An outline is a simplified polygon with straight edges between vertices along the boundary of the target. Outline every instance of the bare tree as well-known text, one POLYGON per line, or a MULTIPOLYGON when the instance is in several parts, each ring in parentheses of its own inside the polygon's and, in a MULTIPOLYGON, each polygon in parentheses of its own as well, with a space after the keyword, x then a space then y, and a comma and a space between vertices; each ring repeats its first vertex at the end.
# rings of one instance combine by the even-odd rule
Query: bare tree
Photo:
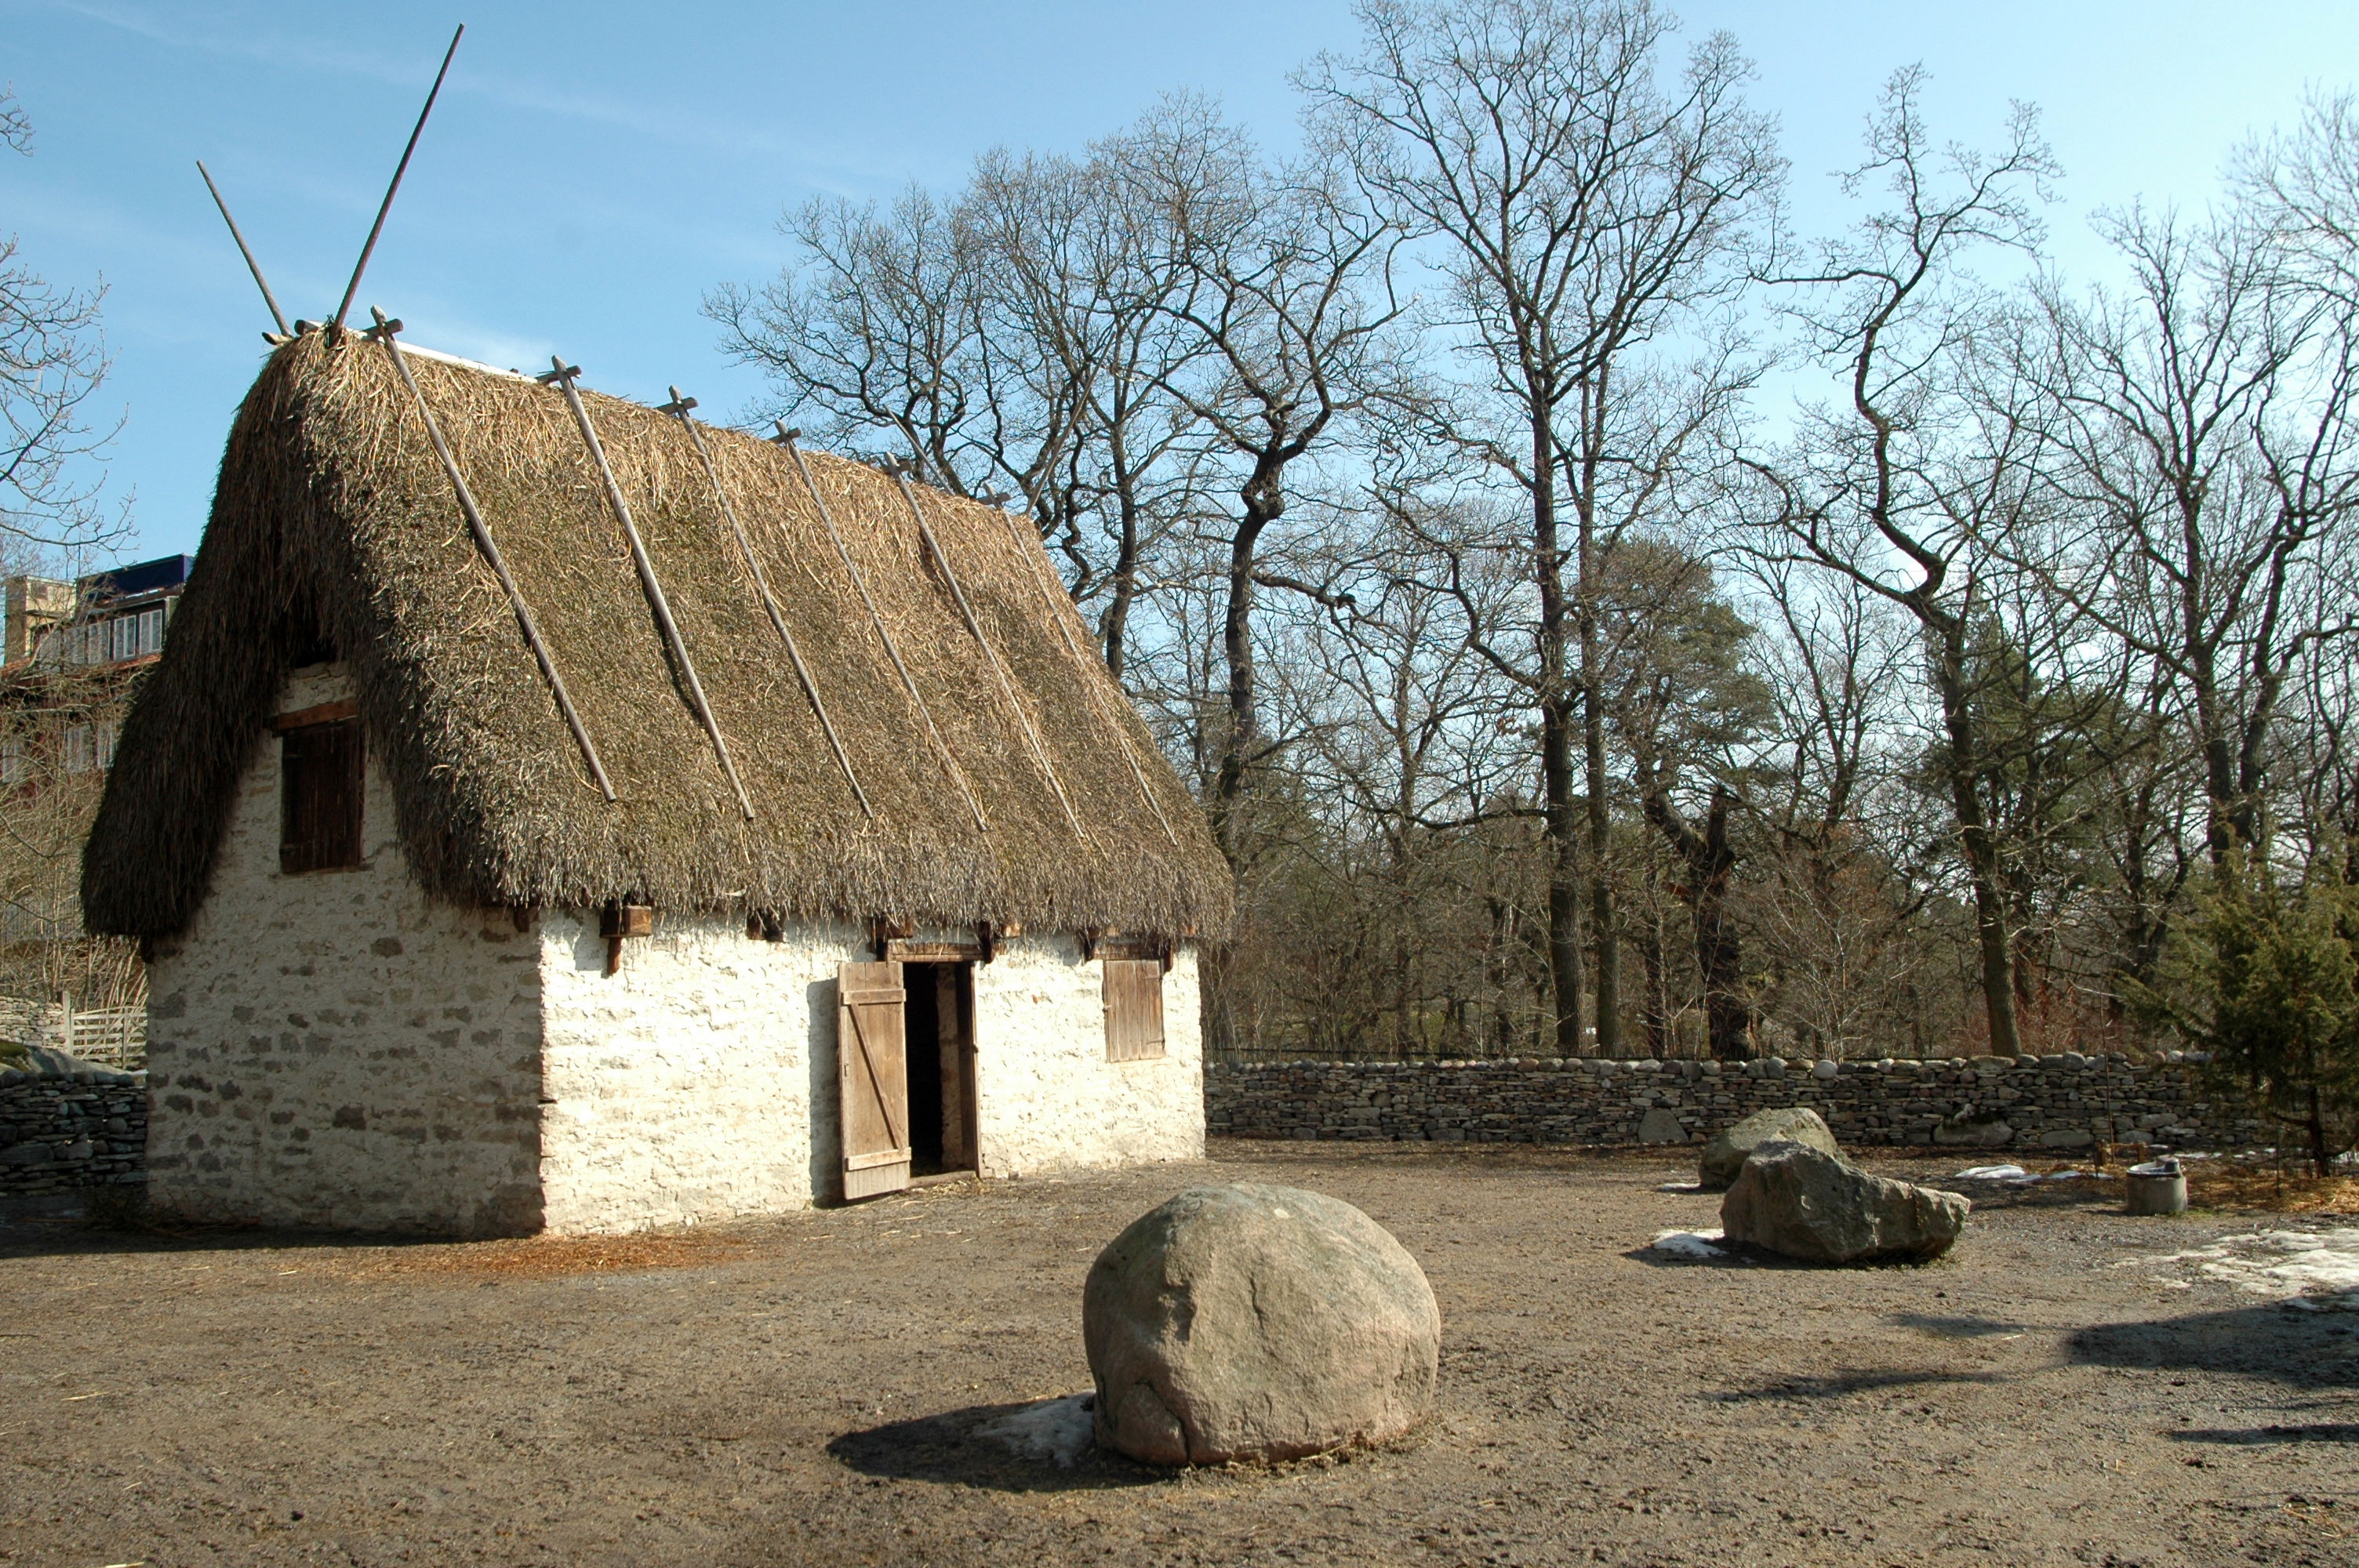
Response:
POLYGON ((2288 679, 2321 639, 2338 636, 2351 625, 2351 599, 2324 602, 2313 592, 2359 502, 2359 311, 2330 308, 2289 276, 2275 226, 2236 211, 2200 224, 2132 207, 2103 225, 2134 279, 2126 292, 2073 298, 2051 280, 2039 288, 2035 320, 2014 358, 2015 373, 2035 379, 2053 416, 2040 419, 2074 535, 2038 553, 2045 579, 2167 676, 2166 693, 2184 712, 2203 767, 2210 859, 2218 867, 2241 847, 2266 852, 2268 738, 2288 679))
MULTIPOLYGON (((111 508, 103 503, 103 450, 121 428, 121 418, 102 416, 94 405, 111 364, 99 327, 104 285, 82 291, 50 285, 20 258, 18 238, 13 233, 0 239, 0 534, 23 555, 83 551, 112 544, 128 533, 129 502, 111 508)), ((32 152, 33 128, 11 93, 0 89, 0 141, 22 156, 32 152)))
POLYGON ((1663 81, 1670 18, 1646 0, 1470 0, 1451 6, 1367 0, 1358 9, 1366 40, 1355 57, 1321 57, 1301 78, 1331 134, 1353 156, 1359 176, 1405 232, 1432 238, 1448 287, 1432 324, 1481 368, 1477 399, 1493 416, 1448 420, 1445 432, 1529 498, 1529 572, 1538 600, 1528 655, 1493 653, 1538 708, 1549 869, 1549 923, 1559 1051, 1576 1054, 1582 1040, 1580 838, 1585 822, 1593 873, 1587 893, 1597 958, 1597 1044, 1610 1054, 1618 1040, 1616 933, 1604 863, 1612 833, 1595 592, 1614 537, 1655 506, 1694 433, 1720 415, 1735 390, 1725 360, 1671 401, 1647 357, 1740 286, 1749 224, 1773 198, 1782 174, 1770 123, 1743 103, 1749 69, 1725 34, 1700 42, 1675 80, 1663 81), (1573 513, 1571 549, 1562 540, 1560 498, 1573 513))
POLYGON ((1940 712, 1941 768, 1973 902, 1991 1050, 2010 1056, 2020 1050, 2002 846, 1983 791, 1990 763, 1974 650, 1987 594, 1987 539, 2003 532, 2037 488, 2034 437, 1984 397, 1961 395, 1963 357, 1993 314, 1992 300, 1959 272, 1960 253, 1976 245, 2030 250, 2041 234, 2029 198, 2055 170, 2029 110, 2015 111, 2005 151, 1992 157, 1932 143, 1919 109, 1922 70, 1896 72, 1868 133, 1868 159, 1844 178, 1848 194, 1879 179, 1890 189, 1892 205, 1867 217, 1851 240, 1826 244, 1813 270, 1791 280, 1810 291, 1794 309, 1815 357, 1847 383, 1848 407, 1816 410, 1784 465, 1751 460, 1746 466, 1773 493, 1771 554, 1792 554, 1888 600, 1917 622, 1940 712))
POLYGON ((1382 265, 1387 232, 1321 168, 1269 169, 1261 164, 1248 141, 1200 106, 1181 104, 1178 113, 1135 134, 1119 145, 1126 173, 1163 211, 1162 230, 1181 281, 1162 308, 1185 335, 1186 351, 1158 378, 1190 412, 1206 445, 1205 460, 1224 473, 1235 508, 1217 523, 1225 557, 1221 650, 1227 678, 1206 801, 1217 838, 1234 856, 1234 817, 1250 770, 1271 754, 1257 715, 1253 615, 1258 591, 1270 587, 1323 598, 1319 585, 1274 575, 1261 565, 1266 535, 1287 513, 1293 467, 1336 442, 1342 423, 1393 375, 1384 333, 1396 316, 1382 265))

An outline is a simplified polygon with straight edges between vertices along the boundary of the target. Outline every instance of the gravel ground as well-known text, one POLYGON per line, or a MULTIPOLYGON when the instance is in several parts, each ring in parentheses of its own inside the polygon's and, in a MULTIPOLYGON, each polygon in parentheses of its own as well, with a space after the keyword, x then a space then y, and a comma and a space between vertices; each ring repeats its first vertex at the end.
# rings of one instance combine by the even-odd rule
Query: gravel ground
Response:
MULTIPOLYGON (((1834 1271, 1737 1259, 1678 1263, 1648 1249, 1658 1232, 1716 1224, 1716 1198, 1657 1190, 1682 1172, 1665 1160, 1554 1151, 1235 1143, 1201 1165, 919 1193, 848 1209, 636 1241, 386 1245, 246 1233, 130 1237, 58 1224, 0 1227, 0 1293, 11 1328, 0 1386, 0 1561, 16 1563, 1044 1564, 1079 1563, 2168 1564, 2359 1563, 2359 1312, 2298 1310, 2216 1275, 2256 1228, 2333 1236, 2352 1220, 2121 1217, 2116 1197, 2079 1183, 1985 1194, 1954 1257, 1927 1268, 1834 1271), (1078 1296, 1090 1259, 1125 1223, 1183 1185, 1234 1178, 1309 1185, 1362 1206, 1423 1260, 1445 1314, 1440 1399, 1431 1424, 1396 1448, 1289 1466, 1164 1476, 1089 1454, 1069 1469, 976 1433, 1033 1401, 1086 1389, 1078 1296)), ((1873 1161, 1886 1174, 1932 1174, 1962 1165, 1873 1161)))

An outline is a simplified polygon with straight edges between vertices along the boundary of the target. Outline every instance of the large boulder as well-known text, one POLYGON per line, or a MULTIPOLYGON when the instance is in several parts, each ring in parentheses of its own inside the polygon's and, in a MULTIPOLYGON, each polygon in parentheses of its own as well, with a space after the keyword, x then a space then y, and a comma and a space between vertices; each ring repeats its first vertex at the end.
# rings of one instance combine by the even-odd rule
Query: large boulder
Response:
POLYGON ((1723 1202, 1722 1216, 1724 1238, 1798 1259, 1834 1264, 1900 1260, 1923 1261, 1943 1254, 1959 1236, 1972 1206, 1969 1200, 1958 1195, 1866 1173, 1835 1155, 1797 1141, 1775 1141, 1754 1149, 1723 1202))
POLYGON ((1769 1141, 1786 1141, 1802 1143, 1830 1155, 1839 1155, 1838 1145, 1829 1127, 1815 1110, 1800 1106, 1761 1110, 1713 1135, 1707 1142, 1700 1160, 1700 1182, 1709 1191, 1729 1188, 1752 1151, 1769 1141))
POLYGON ((1084 1343, 1096 1387, 1096 1431, 1100 1443, 1146 1463, 1170 1465, 1289 1458, 1400 1435, 1429 1410, 1438 1369, 1440 1313, 1422 1269, 1396 1238, 1352 1205, 1312 1192, 1255 1183, 1187 1190, 1133 1223, 1101 1253, 1088 1275, 1083 1305, 1084 1343))

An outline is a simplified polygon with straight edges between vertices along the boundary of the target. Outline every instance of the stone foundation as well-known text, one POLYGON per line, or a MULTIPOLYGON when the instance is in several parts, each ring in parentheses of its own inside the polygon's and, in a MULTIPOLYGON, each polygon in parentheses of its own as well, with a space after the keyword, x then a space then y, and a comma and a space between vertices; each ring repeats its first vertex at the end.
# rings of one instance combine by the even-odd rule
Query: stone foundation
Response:
POLYGON ((1949 1146, 2062 1156, 2097 1143, 2139 1142, 2178 1150, 2238 1149, 2277 1142, 2273 1130, 2241 1106, 2223 1101, 2184 1060, 2134 1065, 2121 1055, 1789 1064, 1776 1059, 1745 1064, 1538 1059, 1401 1064, 1208 1064, 1206 1077, 1207 1125, 1214 1137, 1611 1144, 1697 1141, 1756 1110, 1801 1105, 1818 1110, 1844 1145, 1949 1146))

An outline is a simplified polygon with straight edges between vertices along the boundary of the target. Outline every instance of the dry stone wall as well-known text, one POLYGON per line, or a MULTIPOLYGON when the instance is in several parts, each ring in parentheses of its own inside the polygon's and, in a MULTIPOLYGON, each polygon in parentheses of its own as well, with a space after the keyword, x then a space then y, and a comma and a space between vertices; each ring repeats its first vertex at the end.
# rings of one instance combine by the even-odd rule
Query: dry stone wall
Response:
POLYGON ((103 1083, 10 1071, 0 1071, 0 1198, 42 1195, 114 1184, 139 1185, 145 1183, 144 1156, 147 1118, 147 1093, 144 1074, 109 1074, 103 1083))
POLYGON ((2060 1155, 2098 1143, 2138 1142, 2180 1151, 2243 1148, 2275 1141, 2247 1108, 2221 1100, 2185 1058, 2135 1065, 2123 1056, 2069 1054, 2034 1057, 1793 1064, 1776 1059, 1744 1064, 1535 1059, 1429 1063, 1208 1065, 1207 1129, 1214 1137, 1614 1144, 1696 1141, 1756 1110, 1799 1105, 1817 1109, 1845 1145, 1949 1146, 2060 1155))

